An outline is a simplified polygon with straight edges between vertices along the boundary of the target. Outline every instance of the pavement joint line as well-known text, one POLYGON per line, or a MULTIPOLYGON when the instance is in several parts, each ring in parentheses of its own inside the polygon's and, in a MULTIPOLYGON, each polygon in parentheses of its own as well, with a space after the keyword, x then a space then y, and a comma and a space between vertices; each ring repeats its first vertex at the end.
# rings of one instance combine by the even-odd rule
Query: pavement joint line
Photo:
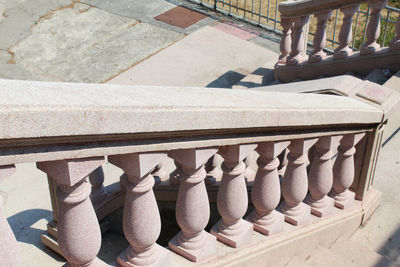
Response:
POLYGON ((8 60, 6 64, 16 64, 15 59, 15 53, 11 51, 11 48, 8 48, 6 51, 11 55, 11 59, 9 61, 8 60))
MULTIPOLYGON (((92 4, 88 4, 85 2, 79 2, 82 4, 88 5, 90 6, 98 9, 111 14, 125 18, 133 19, 140 22, 141 23, 146 23, 156 27, 163 28, 159 24, 155 23, 151 20, 147 20, 145 21, 137 19, 127 16, 116 13, 118 12, 113 12, 109 10, 102 8, 92 4)), ((178 30, 179 29, 170 28, 166 28, 169 30, 177 33, 181 33, 182 35, 182 31, 178 30)), ((171 2, 169 1, 167 0, 167 2, 171 2)), ((204 14, 208 15, 205 13, 204 13, 204 14)), ((174 4, 173 2, 172 4, 174 4)))
MULTIPOLYGON (((11 47, 7 48, 7 52, 11 55, 12 58, 6 63, 8 64, 16 64, 15 57, 15 53, 11 50, 15 47, 21 42, 25 39, 31 34, 33 29, 42 22, 42 21, 51 19, 55 12, 63 10, 70 8, 74 8, 75 4, 81 3, 81 0, 71 0, 73 1, 69 4, 65 6, 60 7, 49 12, 43 15, 38 19, 34 22, 34 23, 29 29, 29 33, 10 46, 11 47)), ((7 17, 5 14, 9 9, 3 12, 3 16, 7 17)), ((90 7, 89 7, 85 12, 89 10, 90 7)), ((12 9, 18 7, 14 7, 10 9, 12 9)), ((21 9, 25 12, 23 8, 21 9)), ((87 4, 82 4, 85 5, 87 4)))
MULTIPOLYGON (((11 59, 6 62, 8 64, 14 64, 20 66, 24 68, 28 68, 32 73, 36 73, 39 76, 45 76, 52 77, 53 80, 61 81, 65 81, 64 78, 61 78, 53 74, 49 74, 48 72, 42 71, 28 63, 22 64, 18 64, 17 59, 16 61, 16 56, 13 50, 16 47, 33 33, 35 27, 40 25, 44 21, 52 18, 54 14, 55 14, 59 11, 65 10, 69 8, 74 8, 76 4, 79 4, 86 7, 81 9, 81 8, 77 9, 78 13, 83 13, 87 12, 92 8, 98 8, 90 5, 83 3, 79 0, 73 1, 69 4, 65 6, 60 7, 51 11, 37 19, 34 23, 29 29, 26 35, 22 38, 17 41, 5 50, 11 55, 11 59)), ((116 35, 120 33, 126 29, 122 28, 120 29, 122 30, 113 32, 113 34, 103 39, 99 39, 98 42, 91 46, 93 47, 97 44, 106 40, 111 39, 116 35)), ((137 25, 141 23, 141 22, 132 18, 128 18, 131 20, 127 25, 127 29, 132 28, 137 25)), ((103 12, 111 14, 112 13, 103 9, 103 12)), ((88 46, 86 50, 91 49, 88 46)), ((119 16, 118 14, 115 15, 119 16)))
POLYGON ((79 0, 73 0, 69 5, 63 6, 55 9, 40 17, 30 29, 30 31, 37 25, 44 20, 48 20, 53 16, 55 12, 60 11, 71 8, 74 8, 75 5, 79 3, 84 5, 87 5, 83 3, 79 0))
POLYGON ((103 81, 99 82, 100 84, 105 83, 106 83, 116 77, 127 71, 137 65, 148 59, 162 51, 168 48, 173 45, 182 40, 187 36, 188 36, 187 34, 183 34, 182 38, 172 42, 166 46, 155 52, 151 54, 139 61, 134 63, 126 68, 120 71, 116 74, 108 78, 103 81))

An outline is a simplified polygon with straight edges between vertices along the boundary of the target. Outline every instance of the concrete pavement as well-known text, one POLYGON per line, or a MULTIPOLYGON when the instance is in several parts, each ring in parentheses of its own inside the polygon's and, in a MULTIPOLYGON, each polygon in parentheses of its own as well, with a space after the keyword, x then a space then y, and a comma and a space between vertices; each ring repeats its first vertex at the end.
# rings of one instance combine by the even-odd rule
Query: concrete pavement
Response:
MULTIPOLYGON (((104 82, 120 74, 143 61, 149 58, 194 32, 208 25, 216 25, 216 20, 206 15, 198 21, 191 22, 190 14, 186 14, 184 9, 175 17, 187 19, 189 23, 182 28, 167 20, 162 21, 161 15, 176 9, 175 5, 166 0, 136 1, 119 0, 111 1, 85 0, 59 0, 41 1, 18 0, 14 1, 0 0, 0 35, 0 78, 52 81, 79 82, 104 82)), ((220 50, 208 49, 216 55, 215 62, 207 62, 200 66, 204 73, 210 73, 218 67, 222 60, 226 70, 234 71, 237 64, 235 60, 230 61, 228 56, 234 59, 237 55, 237 51, 217 42, 218 34, 207 39, 200 40, 199 46, 220 47, 220 50)), ((262 38, 257 34, 252 33, 251 37, 246 41, 242 51, 250 51, 258 47, 274 46, 273 42, 262 38), (262 44, 256 46, 252 43, 262 44)), ((242 75, 246 75, 256 67, 257 61, 252 63, 240 65, 242 75)), ((264 60, 269 51, 263 52, 259 49, 252 54, 261 54, 260 62, 264 60)), ((232 29, 229 34, 234 35, 238 32, 247 33, 239 29, 232 29)), ((232 47, 239 46, 234 40, 232 47)), ((215 55, 209 54, 210 59, 215 55)), ((195 51, 197 47, 191 49, 195 51)))

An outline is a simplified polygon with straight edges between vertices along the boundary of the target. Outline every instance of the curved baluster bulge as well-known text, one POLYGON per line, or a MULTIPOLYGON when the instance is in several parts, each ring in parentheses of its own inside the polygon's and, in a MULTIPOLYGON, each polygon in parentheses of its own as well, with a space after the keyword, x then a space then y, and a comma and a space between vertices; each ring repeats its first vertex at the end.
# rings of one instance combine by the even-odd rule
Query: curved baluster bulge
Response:
POLYGON ((165 153, 133 153, 131 154, 117 155, 109 156, 108 159, 110 163, 122 169, 126 174, 123 182, 126 193, 123 218, 123 230, 126 238, 129 242, 130 246, 120 254, 117 260, 119 265, 124 266, 148 266, 164 264, 169 265, 168 251, 156 243, 161 230, 161 221, 156 200, 152 189, 155 183, 155 181, 151 173, 156 167, 165 157, 165 153))
POLYGON ((272 142, 260 143, 257 148, 257 152, 261 155, 257 160, 258 168, 252 190, 252 201, 255 208, 246 219, 254 224, 254 229, 259 232, 266 235, 272 235, 280 232, 283 230, 284 220, 283 214, 275 210, 275 209, 279 204, 281 197, 280 182, 278 172, 279 161, 278 156, 289 145, 290 141, 284 141, 280 142, 272 142))
POLYGON ((188 259, 195 262, 210 260, 216 256, 216 238, 210 234, 204 231, 210 217, 210 207, 207 192, 205 185, 206 172, 204 166, 209 159, 217 152, 217 148, 204 148, 200 149, 186 149, 169 152, 169 156, 179 163, 182 167, 182 175, 176 205, 176 218, 181 230, 169 243, 170 249, 188 259))
POLYGON ((310 205, 312 214, 313 214, 319 217, 324 217, 331 214, 334 210, 334 200, 326 195, 332 190, 333 178, 332 160, 333 154, 332 149, 335 145, 335 142, 338 137, 332 137, 328 136, 326 137, 321 137, 315 145, 312 150, 314 154, 309 173, 309 194, 305 202, 310 205))
POLYGON ((338 149, 338 154, 333 167, 333 187, 329 195, 334 198, 336 208, 337 207, 343 209, 351 208, 353 206, 355 197, 355 193, 349 190, 349 188, 352 184, 354 179, 355 168, 354 161, 354 155, 356 151, 355 146, 361 139, 366 133, 362 133, 360 134, 350 134, 344 135, 340 142, 338 149))
POLYGON ((244 176, 246 168, 245 163, 242 161, 258 146, 255 144, 245 145, 234 145, 222 147, 218 150, 224 159, 222 167, 224 173, 222 179, 219 189, 217 199, 217 207, 222 219, 215 225, 211 228, 211 233, 217 236, 218 240, 230 246, 235 248, 247 245, 252 242, 253 226, 252 224, 242 219, 245 214, 248 207, 248 202, 247 189, 244 176))
POLYGON ((340 28, 339 37, 339 44, 338 48, 335 49, 333 57, 335 59, 342 59, 347 58, 347 57, 352 55, 353 53, 352 49, 349 46, 352 40, 352 18, 356 11, 357 12, 359 8, 359 4, 355 5, 352 5, 347 7, 343 7, 340 9, 344 16, 341 29, 340 28))
POLYGON ((311 213, 311 207, 302 202, 306 197, 308 189, 307 166, 307 154, 309 149, 318 139, 310 139, 306 140, 302 139, 297 140, 293 140, 289 146, 288 163, 284 176, 282 184, 282 194, 285 201, 280 205, 280 209, 285 215, 285 219, 287 222, 297 226, 307 224, 309 221, 311 213))
POLYGON ((313 51, 308 60, 309 63, 316 63, 321 61, 325 59, 327 55, 326 54, 323 50, 325 48, 326 42, 326 32, 327 20, 331 17, 332 11, 328 10, 330 11, 325 11, 319 12, 314 14, 317 19, 317 26, 315 34, 313 41, 313 51))
POLYGON ((366 42, 362 46, 360 52, 361 55, 367 55, 372 54, 376 52, 381 48, 377 41, 380 35, 380 25, 381 11, 387 4, 387 0, 382 0, 378 1, 374 0, 370 0, 368 4, 371 10, 370 16, 366 32, 366 42))
POLYGON ((291 47, 291 51, 288 58, 287 57, 286 65, 295 66, 300 64, 304 62, 305 58, 303 54, 304 44, 304 27, 309 20, 309 16, 303 16, 299 17, 293 18, 294 24, 292 30, 291 38, 292 40, 291 47))

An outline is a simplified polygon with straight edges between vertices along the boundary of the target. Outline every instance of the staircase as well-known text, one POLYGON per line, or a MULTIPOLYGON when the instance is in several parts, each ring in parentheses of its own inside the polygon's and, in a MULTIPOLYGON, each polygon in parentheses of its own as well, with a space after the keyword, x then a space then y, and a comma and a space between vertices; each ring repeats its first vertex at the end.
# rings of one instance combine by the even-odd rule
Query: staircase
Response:
MULTIPOLYGON (((260 67, 256 69, 251 73, 244 77, 238 82, 231 87, 234 89, 247 89, 264 86, 269 86, 273 85, 282 84, 282 82, 274 78, 274 67, 277 60, 271 60, 266 63, 260 67)), ((388 69, 379 69, 377 68, 372 71, 366 75, 362 75, 351 73, 347 73, 347 74, 364 80, 373 82, 395 90, 399 90, 399 83, 400 71, 394 72, 388 69)), ((304 81, 300 78, 293 82, 304 81)))
POLYGON ((329 267, 343 266, 350 267, 385 267, 398 266, 398 264, 377 253, 366 248, 361 244, 355 242, 350 239, 346 240, 338 241, 329 248, 322 246, 318 246, 314 252, 308 257, 306 261, 303 261, 297 258, 292 259, 287 265, 287 267, 294 267, 298 266, 309 267, 320 267, 324 266, 329 267))

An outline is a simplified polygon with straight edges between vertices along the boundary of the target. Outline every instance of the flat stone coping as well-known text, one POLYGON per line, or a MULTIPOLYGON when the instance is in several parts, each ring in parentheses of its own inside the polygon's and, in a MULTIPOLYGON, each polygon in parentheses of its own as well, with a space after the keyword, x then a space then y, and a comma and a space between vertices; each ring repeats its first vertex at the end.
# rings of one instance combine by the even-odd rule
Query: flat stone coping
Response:
POLYGON ((103 84, 57 83, 11 80, 0 80, 0 139, 93 135, 136 133, 151 133, 177 131, 220 129, 238 129, 264 127, 297 126, 372 124, 381 122, 383 115, 381 110, 356 100, 337 96, 283 93, 273 92, 269 93, 246 90, 178 87, 131 86, 103 84))

